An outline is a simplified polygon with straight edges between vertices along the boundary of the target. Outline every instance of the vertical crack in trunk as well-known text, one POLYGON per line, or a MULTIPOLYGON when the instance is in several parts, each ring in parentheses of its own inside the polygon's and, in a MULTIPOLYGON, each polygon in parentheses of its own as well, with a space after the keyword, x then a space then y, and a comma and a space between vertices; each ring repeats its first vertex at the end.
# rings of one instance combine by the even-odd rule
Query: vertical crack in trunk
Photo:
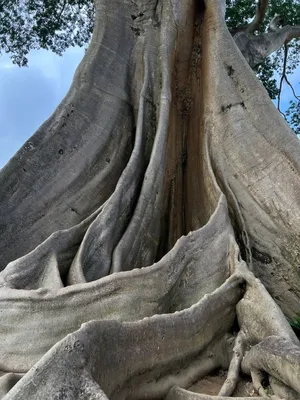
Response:
POLYGON ((299 312, 300 293, 299 276, 299 144, 289 131, 238 50, 224 23, 225 1, 209 0, 205 2, 170 0, 97 0, 95 32, 89 49, 77 71, 70 91, 58 109, 0 173, 4 189, 0 199, 1 222, 5 228, 1 234, 0 311, 0 394, 5 400, 53 398, 125 399, 168 398, 208 400, 210 396, 194 394, 173 385, 190 388, 197 380, 219 368, 230 370, 220 394, 234 394, 241 371, 252 377, 254 389, 266 397, 261 378, 265 373, 276 393, 300 393, 297 377, 300 363, 299 342, 286 320, 299 312), (242 237, 245 253, 242 261, 233 229, 242 237))

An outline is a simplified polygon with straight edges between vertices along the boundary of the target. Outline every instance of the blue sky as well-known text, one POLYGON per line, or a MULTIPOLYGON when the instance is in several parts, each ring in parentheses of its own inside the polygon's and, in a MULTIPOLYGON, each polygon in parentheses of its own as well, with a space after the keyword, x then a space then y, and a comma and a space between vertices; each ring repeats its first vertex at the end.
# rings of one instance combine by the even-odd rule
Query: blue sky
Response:
MULTIPOLYGON (((0 168, 2 168, 5 164, 23 144, 36 130, 46 118, 50 116, 66 93, 71 83, 74 72, 76 68, 83 56, 85 50, 78 48, 70 48, 60 57, 51 52, 43 50, 36 51, 32 51, 29 56, 29 68, 20 68, 12 64, 8 56, 4 55, 0 57, 0 168)), ((283 89, 282 98, 282 110, 284 110, 292 96, 290 89, 285 84, 283 89)), ((296 91, 300 92, 300 66, 297 71, 289 80, 293 83, 296 91)))
POLYGON ((0 56, 0 167, 1 169, 23 144, 52 113, 64 96, 69 88, 76 68, 82 58, 84 53, 84 49, 76 48, 70 48, 60 57, 49 51, 42 50, 36 51, 32 51, 29 55, 29 67, 20 68, 12 63, 7 55, 0 56))

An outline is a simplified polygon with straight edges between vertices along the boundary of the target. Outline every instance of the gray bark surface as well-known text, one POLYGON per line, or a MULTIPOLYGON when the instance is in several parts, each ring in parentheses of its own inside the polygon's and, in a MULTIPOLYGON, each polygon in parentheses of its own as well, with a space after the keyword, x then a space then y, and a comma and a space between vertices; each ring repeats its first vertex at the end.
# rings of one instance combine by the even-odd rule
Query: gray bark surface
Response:
POLYGON ((256 398, 271 398, 262 381, 266 376, 274 399, 300 397, 300 342, 287 321, 300 316, 300 208, 300 143, 273 105, 249 65, 249 47, 231 36, 224 22, 225 2, 214 0, 203 2, 191 0, 96 0, 95 28, 90 46, 75 74, 71 88, 59 107, 0 172, 0 399, 76 399, 237 399, 235 388, 241 372, 252 377, 256 398), (194 382, 219 369, 229 370, 219 395, 197 394, 188 390, 194 382))

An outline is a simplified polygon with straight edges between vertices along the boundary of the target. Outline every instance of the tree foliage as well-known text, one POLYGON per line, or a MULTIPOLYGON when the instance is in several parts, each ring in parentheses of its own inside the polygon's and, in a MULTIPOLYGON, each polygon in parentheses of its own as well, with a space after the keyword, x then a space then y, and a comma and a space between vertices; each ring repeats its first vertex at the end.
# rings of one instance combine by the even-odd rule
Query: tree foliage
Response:
MULTIPOLYGON (((280 91, 278 84, 278 76, 281 76, 284 65, 284 48, 280 48, 263 62, 255 68, 257 75, 262 82, 273 100, 278 99, 280 91)), ((300 25, 300 0, 271 0, 267 9, 264 20, 256 34, 262 33, 267 31, 271 20, 276 15, 281 15, 283 18, 283 25, 300 25)), ((256 3, 250 0, 227 0, 226 21, 229 29, 233 30, 239 26, 243 26, 255 16, 256 3)), ((288 46, 288 54, 286 66, 286 73, 289 74, 293 73, 299 64, 300 60, 300 44, 299 40, 292 40, 288 46)), ((299 110, 299 100, 294 98, 291 102, 285 116, 290 124, 298 135, 300 131, 299 110)))
MULTIPOLYGON (((9 53, 13 62, 20 66, 26 66, 28 62, 27 55, 31 49, 46 49, 60 55, 70 46, 84 46, 88 44, 93 29, 94 15, 94 8, 92 0, 2 0, 0 4, 0 16, 1 20, 0 35, 0 51, 9 53)), ((262 64, 255 68, 257 75, 266 88, 273 101, 279 97, 278 78, 282 73, 284 60, 284 49, 280 48, 262 64)), ((283 24, 300 25, 300 0, 272 0, 268 6, 264 20, 256 34, 267 32, 270 21, 276 14, 283 16, 283 24)), ((256 2, 252 0, 227 0, 226 21, 229 29, 233 31, 249 22, 255 14, 256 2)), ((289 47, 286 74, 292 73, 300 63, 300 43, 296 40, 289 42, 289 47)), ((299 108, 298 99, 294 99, 285 116, 297 134, 300 131, 297 113, 299 108)))
POLYGON ((1 20, 0 37, 0 47, 2 52, 9 53, 13 62, 20 66, 25 66, 28 62, 27 56, 30 50, 35 49, 46 49, 60 55, 70 46, 83 46, 88 43, 93 29, 94 10, 92 1, 80 0, 3 0, 0 4, 0 16, 1 20))
POLYGON ((300 104, 299 100, 297 101, 290 101, 290 106, 286 114, 289 122, 292 127, 297 135, 300 135, 300 104))
MULTIPOLYGON (((280 0, 272 0, 267 9, 265 19, 261 25, 258 34, 267 31, 270 22, 275 15, 282 15, 284 19, 284 24, 297 25, 300 23, 300 4, 299 0, 290 0, 286 1, 280 0)), ((270 57, 267 58, 265 62, 257 67, 256 71, 259 78, 263 83, 272 99, 276 99, 278 95, 277 81, 276 76, 281 73, 283 67, 284 53, 282 47, 270 57)), ((238 26, 245 25, 248 21, 252 19, 255 14, 255 10, 256 6, 255 2, 247 0, 227 0, 227 24, 230 29, 234 29, 238 26)), ((299 41, 293 40, 289 46, 289 54, 287 68, 287 72, 290 73, 294 71, 299 63, 300 59, 300 48, 299 41)))
POLYGON ((215 399, 248 399, 255 393, 265 399, 300 399, 300 343, 288 322, 297 329, 300 305, 300 180, 300 142, 274 107, 270 98, 247 63, 254 67, 293 37, 300 36, 300 26, 288 26, 254 37, 266 10, 267 0, 261 0, 250 23, 236 34, 230 34, 225 23, 225 0, 95 0, 96 22, 89 48, 78 68, 69 91, 56 110, 0 172, 0 316, 0 397, 7 400, 30 399, 112 399, 215 399), (199 388, 209 374, 216 374, 221 368, 223 378, 213 397, 192 392, 193 386, 199 388))

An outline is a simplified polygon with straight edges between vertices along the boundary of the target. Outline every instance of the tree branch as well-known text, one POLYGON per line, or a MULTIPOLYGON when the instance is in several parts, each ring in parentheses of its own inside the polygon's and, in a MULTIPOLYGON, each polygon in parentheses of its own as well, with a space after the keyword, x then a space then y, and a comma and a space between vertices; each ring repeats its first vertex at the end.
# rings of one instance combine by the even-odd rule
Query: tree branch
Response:
POLYGON ((288 42, 296 38, 300 38, 300 25, 290 26, 292 25, 286 25, 286 26, 281 29, 283 29, 287 28, 286 31, 287 37, 286 41, 288 42))
POLYGON ((261 63, 271 54, 282 46, 290 41, 295 38, 300 38, 300 25, 290 26, 292 25, 287 25, 274 32, 270 32, 256 36, 248 36, 245 32, 241 32, 235 35, 234 39, 237 45, 247 61, 252 68, 261 63))
POLYGON ((272 19, 269 24, 268 30, 271 32, 276 32, 280 30, 280 25, 283 26, 284 19, 283 18, 281 15, 275 14, 275 15, 272 19))
POLYGON ((57 21, 59 24, 62 15, 65 9, 67 2, 67 0, 64 0, 62 7, 58 15, 57 21))
POLYGON ((286 118, 285 114, 281 112, 280 105, 281 95, 283 83, 283 81, 286 76, 286 68, 288 52, 288 48, 287 43, 285 43, 284 56, 283 70, 282 75, 280 81, 279 89, 278 100, 277 108, 280 112, 280 113, 284 115, 285 119, 287 119, 286 118))
POLYGON ((282 112, 280 108, 281 95, 284 79, 291 89, 294 96, 297 100, 300 100, 300 98, 296 93, 293 86, 290 82, 287 76, 286 68, 287 64, 288 50, 288 46, 286 41, 285 46, 284 55, 284 59, 282 75, 280 81, 279 87, 278 102, 277 107, 280 112, 284 117, 286 120, 286 114, 282 112))
POLYGON ((269 2, 269 0, 259 0, 257 6, 256 10, 256 14, 254 18, 248 25, 246 29, 247 34, 248 33, 252 33, 257 30, 258 30, 260 26, 264 20, 266 12, 269 2))

